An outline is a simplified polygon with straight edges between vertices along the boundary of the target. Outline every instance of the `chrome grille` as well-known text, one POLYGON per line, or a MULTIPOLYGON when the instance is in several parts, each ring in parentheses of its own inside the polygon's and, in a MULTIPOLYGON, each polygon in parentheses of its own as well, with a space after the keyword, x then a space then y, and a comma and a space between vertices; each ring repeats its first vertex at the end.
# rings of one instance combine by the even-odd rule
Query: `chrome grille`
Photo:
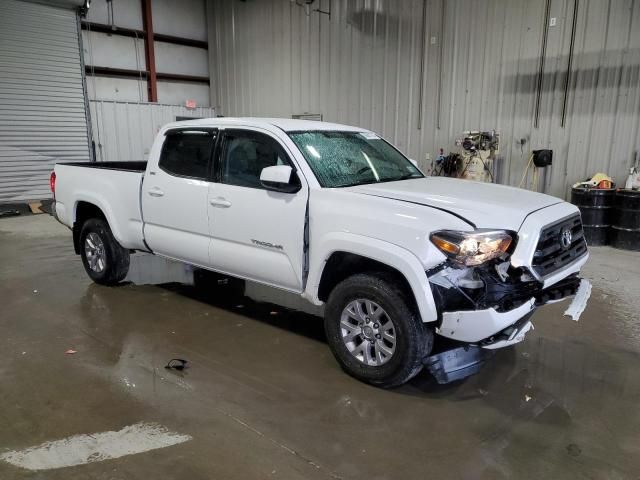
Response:
POLYGON ((545 277, 568 265, 585 254, 587 250, 581 220, 579 214, 565 219, 564 219, 547 226, 541 231, 540 235, 533 258, 532 267, 535 273, 540 277, 545 277), (563 246, 561 236, 565 229, 571 232, 571 243, 567 246, 563 246))

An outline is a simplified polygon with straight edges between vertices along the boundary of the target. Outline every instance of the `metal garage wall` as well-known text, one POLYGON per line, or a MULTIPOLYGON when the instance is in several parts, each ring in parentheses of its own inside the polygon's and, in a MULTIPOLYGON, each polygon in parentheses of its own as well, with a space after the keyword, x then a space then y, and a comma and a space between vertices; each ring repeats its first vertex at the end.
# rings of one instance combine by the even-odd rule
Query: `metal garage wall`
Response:
POLYGON ((146 160, 153 141, 160 128, 169 122, 175 122, 177 117, 204 118, 215 117, 216 113, 213 108, 203 107, 192 109, 177 105, 167 105, 152 103, 134 103, 96 100, 90 100, 93 138, 95 143, 96 161, 125 161, 146 160))
POLYGON ((211 63, 217 67, 212 79, 212 101, 223 115, 267 115, 288 116, 304 112, 321 113, 325 120, 361 125, 383 134, 424 166, 427 152, 433 159, 439 146, 452 151, 455 138, 468 129, 497 129, 502 135, 501 182, 518 184, 532 148, 554 148, 554 162, 541 188, 552 194, 566 197, 572 183, 598 171, 608 172, 623 184, 635 150, 640 149, 640 2, 631 0, 584 0, 579 2, 572 73, 569 82, 566 125, 561 124, 574 0, 550 0, 550 17, 556 17, 556 26, 549 27, 538 128, 533 127, 537 84, 546 0, 316 0, 311 9, 331 10, 331 16, 312 11, 308 14, 294 2, 283 0, 240 1, 234 0, 209 0, 208 8, 212 31, 211 63), (527 140, 522 149, 518 140, 527 140))
MULTIPOLYGON (((135 38, 94 31, 87 25, 82 32, 85 64, 89 66, 138 70, 145 70, 144 35, 135 38)), ((151 0, 152 21, 154 34, 173 36, 207 42, 207 20, 204 0, 151 0)), ((154 44, 156 70, 160 73, 208 77, 209 69, 207 49, 156 40, 154 44)), ((112 76, 96 76, 89 74, 87 81, 89 99, 125 102, 144 102, 148 100, 147 83, 142 74, 137 79, 112 76)), ((140 0, 92 0, 86 21, 106 25, 112 23, 115 27, 143 30, 142 5, 140 0), (113 15, 110 19, 110 7, 113 15)), ((206 82, 180 81, 159 79, 157 83, 158 102, 165 104, 183 105, 186 100, 195 100, 198 105, 210 106, 210 88, 206 82)))
POLYGON ((85 100, 75 11, 11 0, 0 0, 0 203, 50 197, 48 182, 49 175, 55 161, 88 161, 89 157, 85 100))

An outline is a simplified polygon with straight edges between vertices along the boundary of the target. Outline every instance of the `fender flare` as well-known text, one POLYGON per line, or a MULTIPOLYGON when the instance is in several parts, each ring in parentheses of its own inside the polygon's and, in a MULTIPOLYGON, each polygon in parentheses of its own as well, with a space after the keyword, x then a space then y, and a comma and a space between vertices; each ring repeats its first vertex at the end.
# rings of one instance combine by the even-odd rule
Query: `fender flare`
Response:
POLYGON ((423 322, 432 322, 437 320, 438 316, 435 301, 423 266, 419 259, 410 251, 397 245, 374 238, 343 232, 332 232, 322 237, 318 246, 311 245, 311 265, 305 291, 302 295, 315 304, 320 306, 323 302, 318 298, 319 285, 327 262, 334 252, 344 252, 366 257, 384 264, 397 270, 404 276, 410 286, 423 322))
POLYGON ((74 200, 73 211, 72 210, 71 222, 72 228, 75 223, 77 216, 77 209, 80 202, 90 203, 100 209, 104 215, 111 231, 116 240, 122 245, 124 244, 122 233, 117 223, 114 219, 114 215, 112 210, 108 203, 109 202, 102 202, 99 197, 95 196, 90 192, 83 191, 83 192, 78 193, 74 200))

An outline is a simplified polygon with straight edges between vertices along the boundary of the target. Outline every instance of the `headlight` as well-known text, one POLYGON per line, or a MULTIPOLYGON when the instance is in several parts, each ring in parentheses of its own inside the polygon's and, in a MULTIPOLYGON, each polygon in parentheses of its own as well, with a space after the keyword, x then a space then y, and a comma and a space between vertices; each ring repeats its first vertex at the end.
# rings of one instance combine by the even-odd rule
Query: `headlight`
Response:
POLYGON ((470 266, 479 265, 492 259, 497 258, 505 254, 512 242, 512 237, 507 231, 485 230, 478 230, 471 232, 466 232, 447 230, 443 230, 432 233, 430 237, 431 242, 441 251, 457 264, 465 266, 470 266))

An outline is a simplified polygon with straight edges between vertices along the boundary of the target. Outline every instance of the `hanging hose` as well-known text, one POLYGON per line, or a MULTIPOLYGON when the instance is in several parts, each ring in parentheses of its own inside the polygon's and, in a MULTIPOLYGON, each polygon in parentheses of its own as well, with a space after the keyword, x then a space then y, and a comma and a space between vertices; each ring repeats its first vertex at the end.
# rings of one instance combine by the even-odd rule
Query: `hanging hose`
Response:
POLYGON ((533 161, 533 156, 534 158, 533 152, 530 156, 526 166, 521 180, 518 186, 520 188, 522 188, 529 169, 533 161))

